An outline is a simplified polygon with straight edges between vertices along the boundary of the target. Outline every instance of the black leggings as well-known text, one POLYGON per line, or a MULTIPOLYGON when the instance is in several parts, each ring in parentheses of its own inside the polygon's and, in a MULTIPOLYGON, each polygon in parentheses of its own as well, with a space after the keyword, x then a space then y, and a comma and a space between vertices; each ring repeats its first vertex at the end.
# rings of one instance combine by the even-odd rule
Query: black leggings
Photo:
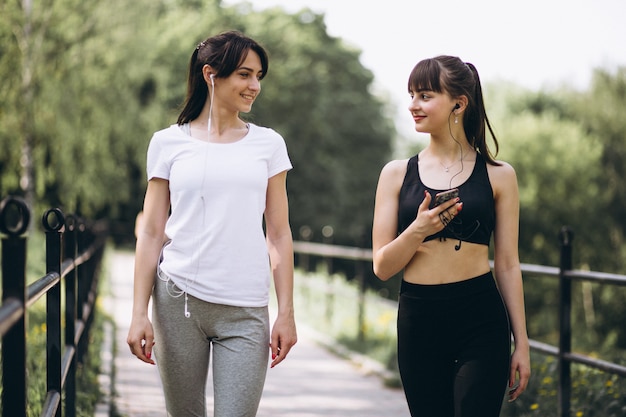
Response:
POLYGON ((400 294, 398 317, 398 363, 403 386, 412 417, 498 417, 508 382, 510 358, 510 328, 506 309, 491 272, 481 276, 464 281, 438 285, 421 285, 402 282, 400 294))

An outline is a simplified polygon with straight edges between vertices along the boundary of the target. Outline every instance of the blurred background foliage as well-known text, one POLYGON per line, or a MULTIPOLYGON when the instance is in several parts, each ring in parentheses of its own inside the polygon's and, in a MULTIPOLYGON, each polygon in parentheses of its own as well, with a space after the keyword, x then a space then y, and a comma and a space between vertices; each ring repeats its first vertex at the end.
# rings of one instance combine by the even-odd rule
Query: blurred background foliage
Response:
POLYGON ((367 234, 373 211, 373 192, 381 166, 390 157, 394 134, 393 125, 384 102, 369 93, 374 74, 359 63, 360 53, 327 34, 323 16, 305 10, 293 15, 277 9, 256 13, 249 6, 221 7, 220 1, 139 1, 130 3, 119 0, 108 2, 63 0, 35 2, 29 14, 14 1, 1 5, 0 34, 3 48, 0 69, 4 77, 0 115, 0 140, 5 151, 0 157, 0 193, 23 194, 34 207, 60 206, 88 217, 107 217, 114 222, 117 241, 133 241, 132 223, 141 207, 145 188, 145 152, 152 132, 174 123, 185 93, 188 62, 195 45, 207 37, 227 29, 238 29, 260 41, 270 53, 270 69, 252 113, 242 116, 255 123, 273 128, 285 137, 295 168, 288 178, 292 223, 297 231, 302 224, 319 231, 323 225, 335 225, 335 238, 346 243, 367 234))
MULTIPOLYGON (((226 7, 218 0, 137 0, 130 2, 119 0, 27 0, 0 2, 0 174, 0 195, 23 195, 37 214, 51 206, 92 218, 109 218, 116 244, 133 244, 134 217, 141 209, 145 186, 145 154, 152 132, 174 123, 185 94, 188 61, 196 43, 223 30, 238 29, 260 41, 270 53, 270 68, 260 97, 246 120, 275 129, 284 136, 295 168, 288 176, 291 222, 296 240, 302 227, 310 227, 313 241, 323 241, 322 226, 333 226, 335 244, 369 247, 374 194, 380 168, 401 149, 409 151, 404 158, 425 146, 420 140, 400 137, 393 124, 395 110, 385 98, 373 91, 374 74, 359 62, 360 51, 327 33, 323 15, 307 9, 291 14, 279 8, 256 11, 247 3, 226 7)), ((535 92, 503 82, 484 85, 488 112, 500 143, 499 158, 510 162, 517 170, 521 198, 520 259, 525 263, 558 265, 559 248, 557 235, 562 225, 570 225, 575 231, 574 267, 625 274, 626 138, 626 67, 611 72, 597 67, 588 89, 578 90, 565 85, 535 92)), ((582 285, 576 287, 574 346, 583 351, 611 352, 612 360, 626 350, 626 306, 623 288, 582 285)), ((557 301, 556 282, 532 278, 525 281, 530 337, 554 344, 557 326, 554 305, 557 301)), ((394 299, 399 280, 381 283, 368 271, 367 285, 394 299)), ((350 279, 350 266, 334 263, 350 279)))

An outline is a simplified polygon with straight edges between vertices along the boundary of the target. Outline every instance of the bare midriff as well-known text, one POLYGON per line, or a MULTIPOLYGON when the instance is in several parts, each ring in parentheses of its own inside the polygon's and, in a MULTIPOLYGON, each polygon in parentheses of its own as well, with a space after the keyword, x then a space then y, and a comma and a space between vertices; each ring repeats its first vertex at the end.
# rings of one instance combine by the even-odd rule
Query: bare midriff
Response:
POLYGON ((448 239, 444 241, 432 240, 422 244, 404 270, 404 280, 411 283, 427 285, 443 284, 462 281, 482 275, 490 271, 488 245, 462 242, 460 250, 455 250, 455 246, 459 244, 459 240, 448 239))

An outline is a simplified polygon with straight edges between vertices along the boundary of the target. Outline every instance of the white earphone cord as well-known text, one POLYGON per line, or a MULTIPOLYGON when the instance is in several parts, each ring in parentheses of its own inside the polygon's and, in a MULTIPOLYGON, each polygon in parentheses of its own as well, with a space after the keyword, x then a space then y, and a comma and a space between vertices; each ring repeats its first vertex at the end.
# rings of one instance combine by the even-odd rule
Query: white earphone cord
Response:
POLYGON ((451 177, 449 183, 449 187, 447 188, 452 189, 451 185, 454 178, 462 173, 464 169, 464 165, 463 161, 464 157, 463 152, 463 147, 460 142, 456 139, 452 132, 451 126, 450 125, 450 121, 448 120, 449 131, 451 136, 455 142, 456 142, 459 147, 460 151, 460 170, 451 177))
POLYGON ((209 113, 208 121, 207 123, 208 135, 210 135, 211 129, 212 110, 214 99, 214 88, 215 90, 214 83, 214 74, 210 74, 211 90, 211 95, 209 113))
MULTIPOLYGON (((195 280, 195 276, 193 282, 186 281, 184 290, 180 289, 176 290, 173 285, 171 289, 167 284, 171 281, 168 276, 163 277, 161 273, 160 267, 157 267, 157 274, 158 278, 166 283, 166 290, 171 297, 176 298, 180 297, 184 295, 184 316, 188 319, 191 315, 188 306, 188 295, 187 291, 189 287, 195 280)), ((212 110, 214 98, 214 75, 210 74, 211 87, 211 96, 209 112, 209 116, 207 124, 207 134, 210 135, 211 128, 212 110)), ((195 261, 196 267, 195 275, 196 275, 199 267, 199 256, 197 256, 195 261)), ((163 255, 163 251, 169 242, 161 248, 161 253, 159 259, 162 259, 163 255)), ((202 192, 204 189, 204 185, 205 175, 203 175, 201 190, 202 192)), ((205 203, 203 194, 201 194, 201 200, 204 208, 205 203)), ((203 210, 203 227, 205 223, 205 217, 204 219, 205 210, 203 210)), ((205 166, 207 156, 205 148, 205 166)))

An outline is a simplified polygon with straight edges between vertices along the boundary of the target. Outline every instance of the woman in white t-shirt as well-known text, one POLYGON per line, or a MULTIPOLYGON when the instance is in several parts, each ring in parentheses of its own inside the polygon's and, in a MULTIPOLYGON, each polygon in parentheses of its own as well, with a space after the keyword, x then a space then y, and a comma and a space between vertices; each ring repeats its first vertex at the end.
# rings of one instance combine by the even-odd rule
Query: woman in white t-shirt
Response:
POLYGON ((128 342, 132 353, 146 363, 155 364, 151 354, 154 350, 163 384, 168 414, 175 416, 206 416, 205 390, 211 352, 213 358, 214 416, 256 416, 265 379, 270 351, 272 368, 283 360, 297 340, 293 309, 293 243, 288 217, 286 174, 292 167, 283 138, 273 130, 244 122, 238 114, 249 112, 261 89, 260 82, 267 73, 268 59, 265 50, 255 41, 238 32, 230 31, 209 38, 198 45, 190 60, 187 98, 177 123, 153 134, 147 153, 147 187, 141 224, 137 232, 133 310, 128 342), (270 279, 273 275, 278 303, 277 318, 270 332, 268 309, 270 279), (151 296, 153 308, 151 322, 147 311, 151 296))

